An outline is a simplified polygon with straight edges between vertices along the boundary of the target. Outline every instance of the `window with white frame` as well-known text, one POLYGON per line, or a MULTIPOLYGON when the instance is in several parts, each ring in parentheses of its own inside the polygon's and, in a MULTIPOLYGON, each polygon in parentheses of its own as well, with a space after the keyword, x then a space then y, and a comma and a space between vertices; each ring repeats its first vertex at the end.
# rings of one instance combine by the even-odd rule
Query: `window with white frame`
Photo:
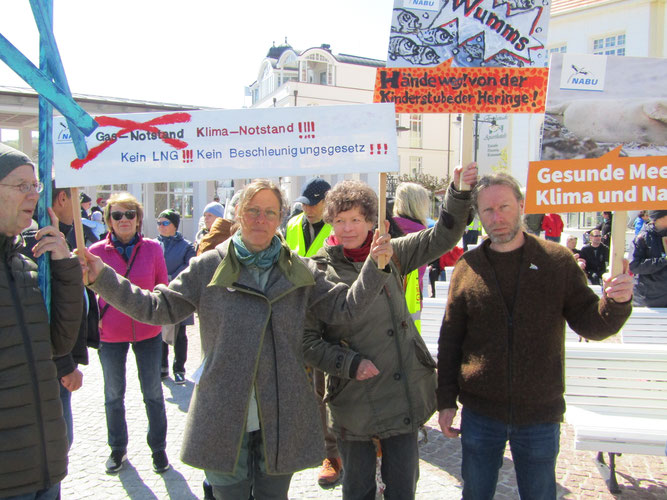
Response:
POLYGON ((421 174, 422 172, 422 157, 420 156, 410 156, 409 161, 410 173, 413 175, 421 174))
POLYGON ((311 53, 304 60, 300 61, 300 81, 310 83, 317 83, 323 85, 335 85, 335 78, 334 74, 335 68, 330 59, 321 53, 311 53))
POLYGON ((156 217, 163 211, 167 209, 177 210, 183 218, 191 218, 193 214, 193 190, 193 182, 162 182, 154 184, 154 208, 156 217))
POLYGON ((410 147, 418 148, 422 148, 422 118, 423 118, 421 114, 410 114, 410 147))
POLYGON ((566 53, 567 51, 567 44, 563 44, 561 45, 553 46, 547 49, 549 54, 556 53, 566 53))
POLYGON ((113 184, 111 185, 97 185, 97 196, 108 200, 112 193, 128 192, 128 184, 113 184))
POLYGON ((593 48, 593 54, 600 55, 611 55, 624 56, 626 48, 626 34, 617 34, 596 38, 594 38, 592 42, 593 48))

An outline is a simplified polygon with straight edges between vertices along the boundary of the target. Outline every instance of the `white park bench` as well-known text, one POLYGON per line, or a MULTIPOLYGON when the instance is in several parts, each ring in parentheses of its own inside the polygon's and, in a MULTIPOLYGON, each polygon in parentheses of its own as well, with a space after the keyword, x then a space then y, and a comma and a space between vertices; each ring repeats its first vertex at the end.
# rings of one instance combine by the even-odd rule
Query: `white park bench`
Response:
POLYGON ((431 355, 436 359, 438 348, 438 340, 446 306, 446 295, 445 298, 425 298, 423 301, 423 307, 421 313, 421 335, 431 355))
POLYGON ((615 473, 615 456, 624 453, 664 456, 666 452, 667 436, 667 346, 657 345, 594 343, 568 343, 566 345, 566 396, 567 408, 566 419, 575 429, 575 449, 597 451, 597 460, 604 464, 603 451, 609 454, 610 475, 608 485, 612 493, 620 493, 615 473))
POLYGON ((435 284, 435 298, 447 300, 450 281, 437 281, 435 284))
POLYGON ((628 344, 667 344, 667 308, 657 308, 635 307, 622 329, 622 342, 628 344))

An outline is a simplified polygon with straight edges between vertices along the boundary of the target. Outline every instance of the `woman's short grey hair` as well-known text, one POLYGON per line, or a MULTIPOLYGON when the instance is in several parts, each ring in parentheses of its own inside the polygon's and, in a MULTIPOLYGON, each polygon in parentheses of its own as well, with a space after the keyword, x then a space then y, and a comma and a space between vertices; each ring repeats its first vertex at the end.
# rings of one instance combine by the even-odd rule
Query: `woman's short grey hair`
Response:
POLYGON ((242 213, 254 196, 259 192, 266 189, 270 190, 275 195, 279 202, 280 212, 280 218, 285 215, 287 203, 280 188, 275 183, 268 179, 256 179, 244 187, 240 193, 237 208, 237 213, 242 213))
POLYGON ((395 201, 393 211, 393 216, 406 216, 419 221, 426 226, 429 209, 430 199, 428 190, 421 185, 416 183, 406 182, 398 185, 395 195, 395 201))
POLYGON ((374 191, 366 184, 360 181, 346 180, 336 185, 327 192, 325 200, 326 207, 323 215, 323 219, 326 223, 331 224, 336 216, 341 212, 347 211, 357 207, 367 222, 374 224, 377 222, 378 212, 378 198, 374 191))
POLYGON ((521 186, 515 178, 510 175, 503 172, 499 172, 481 177, 473 189, 471 197, 472 199, 472 205, 478 213, 478 201, 479 193, 485 189, 492 186, 501 185, 509 187, 513 192, 516 200, 520 202, 524 199, 521 186))

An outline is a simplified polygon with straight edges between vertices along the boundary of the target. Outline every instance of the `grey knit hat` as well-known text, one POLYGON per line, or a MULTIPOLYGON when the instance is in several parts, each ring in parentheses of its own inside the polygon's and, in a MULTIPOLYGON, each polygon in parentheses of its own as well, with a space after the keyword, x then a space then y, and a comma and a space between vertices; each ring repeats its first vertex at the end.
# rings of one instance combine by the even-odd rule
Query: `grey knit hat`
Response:
POLYGON ((0 181, 8 175, 15 169, 23 165, 28 165, 32 166, 34 171, 35 166, 27 155, 7 145, 0 143, 0 181))

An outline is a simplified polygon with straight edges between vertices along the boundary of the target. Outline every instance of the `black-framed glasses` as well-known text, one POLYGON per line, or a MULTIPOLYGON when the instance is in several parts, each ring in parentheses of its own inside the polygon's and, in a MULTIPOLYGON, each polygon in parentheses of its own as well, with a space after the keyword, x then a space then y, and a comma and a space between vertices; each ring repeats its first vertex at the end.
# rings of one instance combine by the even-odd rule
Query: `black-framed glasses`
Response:
POLYGON ((169 220, 159 221, 160 220, 156 221, 158 226, 163 226, 165 227, 171 224, 171 222, 169 220))
POLYGON ((591 234, 590 237, 600 237, 603 235, 599 234, 591 234))
POLYGON ((136 210, 128 210, 123 212, 121 211, 117 211, 111 212, 111 217, 116 221, 120 221, 123 217, 124 215, 127 220, 134 220, 137 214, 136 210))
POLYGON ((17 185, 7 184, 0 184, 0 185, 14 188, 19 190, 22 194, 26 194, 32 191, 37 193, 41 193, 44 189, 44 185, 42 182, 28 183, 30 182, 25 182, 17 185))

